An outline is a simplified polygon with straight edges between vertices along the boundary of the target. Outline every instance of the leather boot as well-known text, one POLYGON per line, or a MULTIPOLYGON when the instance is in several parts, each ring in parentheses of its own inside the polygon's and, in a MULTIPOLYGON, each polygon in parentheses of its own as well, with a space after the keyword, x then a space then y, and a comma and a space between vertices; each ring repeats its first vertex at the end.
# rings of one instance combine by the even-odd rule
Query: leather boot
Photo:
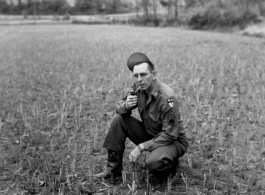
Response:
POLYGON ((179 167, 179 159, 176 159, 171 168, 170 173, 171 177, 174 177, 176 174, 179 167))
POLYGON ((118 177, 121 177, 122 173, 121 174, 122 168, 122 161, 123 155, 124 154, 120 153, 110 150, 108 150, 108 160, 106 169, 102 172, 95 175, 94 176, 94 177, 99 178, 110 179, 110 178, 114 179, 118 177))

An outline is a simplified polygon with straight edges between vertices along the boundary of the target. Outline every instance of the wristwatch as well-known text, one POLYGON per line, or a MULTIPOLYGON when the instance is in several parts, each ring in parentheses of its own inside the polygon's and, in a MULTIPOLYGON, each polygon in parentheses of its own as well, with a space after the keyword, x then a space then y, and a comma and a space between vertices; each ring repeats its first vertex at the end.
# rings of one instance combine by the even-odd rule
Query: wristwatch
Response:
POLYGON ((143 144, 139 144, 138 147, 141 152, 143 152, 145 149, 143 144))

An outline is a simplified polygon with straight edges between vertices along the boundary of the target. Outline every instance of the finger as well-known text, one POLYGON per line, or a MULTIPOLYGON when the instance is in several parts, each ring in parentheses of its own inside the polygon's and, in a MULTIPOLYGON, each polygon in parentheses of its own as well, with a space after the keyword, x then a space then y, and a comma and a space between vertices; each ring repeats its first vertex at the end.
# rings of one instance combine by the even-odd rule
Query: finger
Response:
POLYGON ((136 106, 138 104, 136 103, 132 103, 131 106, 132 107, 136 106))
POLYGON ((138 103, 136 102, 128 102, 128 105, 131 107, 136 105, 138 103))
POLYGON ((128 102, 128 106, 130 107, 134 107, 133 106, 137 105, 137 102, 128 102))
POLYGON ((131 102, 129 103, 131 106, 137 104, 135 102, 131 102))
POLYGON ((130 95, 126 97, 129 99, 133 99, 138 97, 136 96, 134 96, 130 95))
POLYGON ((128 99, 130 100, 126 100, 129 102, 137 102, 137 99, 128 99))
POLYGON ((130 100, 137 99, 137 96, 128 96, 127 99, 130 100))

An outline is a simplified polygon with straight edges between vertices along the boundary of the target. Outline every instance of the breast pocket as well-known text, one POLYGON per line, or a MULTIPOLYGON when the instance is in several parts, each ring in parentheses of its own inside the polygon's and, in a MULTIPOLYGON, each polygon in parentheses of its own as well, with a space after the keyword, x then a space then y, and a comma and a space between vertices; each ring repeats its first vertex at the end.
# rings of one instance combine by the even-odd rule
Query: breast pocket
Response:
POLYGON ((151 130, 156 132, 160 132, 162 129, 162 123, 160 119, 160 116, 156 114, 149 113, 149 125, 151 130))

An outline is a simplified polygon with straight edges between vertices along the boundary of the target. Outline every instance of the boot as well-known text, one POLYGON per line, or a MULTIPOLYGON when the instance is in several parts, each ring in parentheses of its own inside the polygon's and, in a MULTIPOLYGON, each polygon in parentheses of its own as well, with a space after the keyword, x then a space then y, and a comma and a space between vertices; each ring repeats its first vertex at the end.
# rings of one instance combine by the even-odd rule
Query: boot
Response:
POLYGON ((176 174, 179 167, 179 159, 176 159, 171 168, 170 173, 171 177, 174 177, 176 174))
POLYGON ((122 173, 121 175, 122 167, 122 163, 123 153, 119 153, 111 150, 108 150, 108 160, 106 169, 102 172, 95 175, 93 176, 97 178, 111 179, 109 178, 114 179, 118 177, 121 177, 122 173))

